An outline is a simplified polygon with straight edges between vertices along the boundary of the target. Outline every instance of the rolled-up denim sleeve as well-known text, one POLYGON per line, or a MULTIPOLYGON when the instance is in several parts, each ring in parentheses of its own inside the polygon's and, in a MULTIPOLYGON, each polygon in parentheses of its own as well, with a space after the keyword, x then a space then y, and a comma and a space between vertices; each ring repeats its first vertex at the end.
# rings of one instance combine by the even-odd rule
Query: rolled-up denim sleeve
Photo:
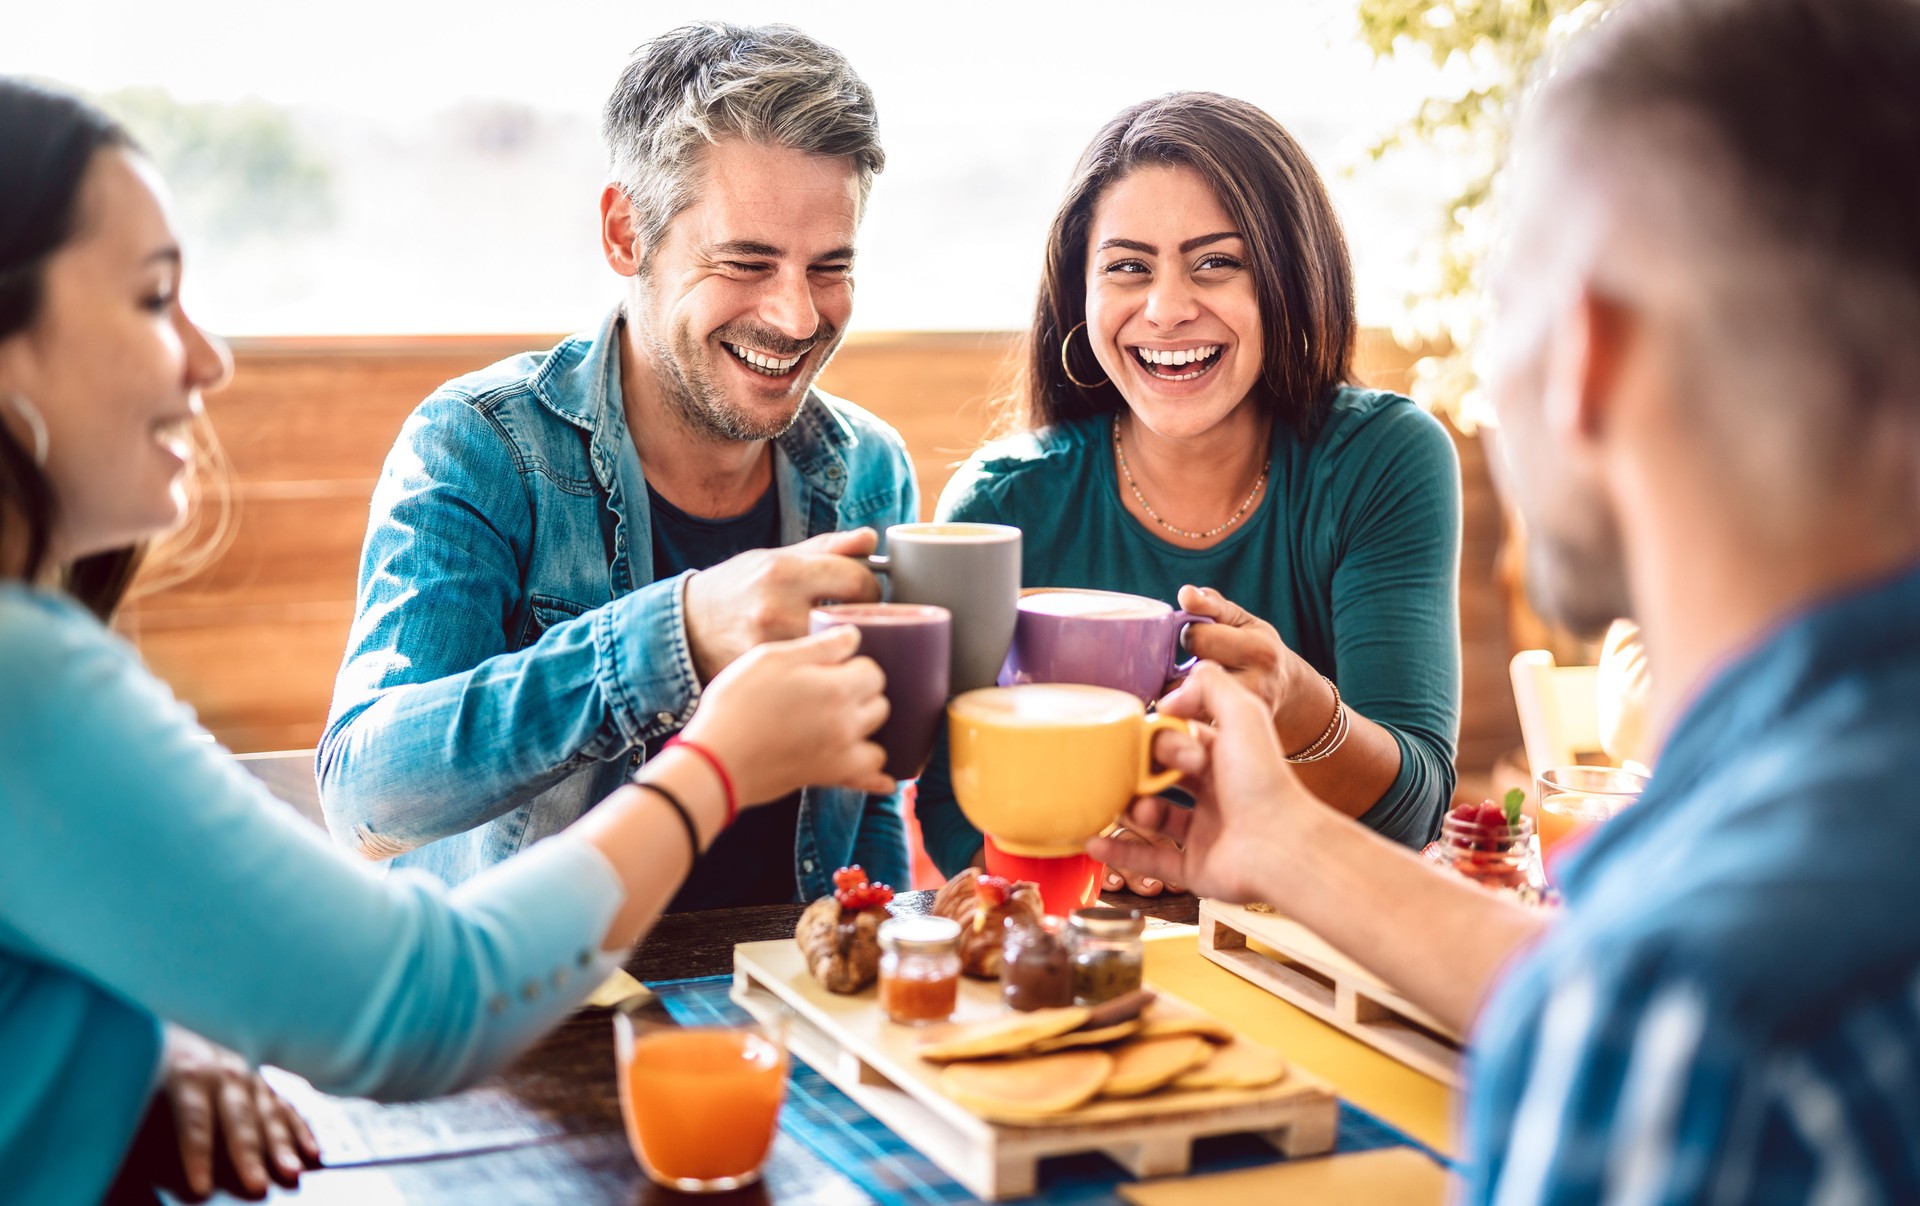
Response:
POLYGON ((316 762, 323 809, 335 841, 370 858, 386 858, 488 822, 589 762, 616 757, 637 744, 682 726, 700 690, 684 631, 684 578, 657 582, 552 626, 523 649, 513 628, 533 547, 533 508, 512 446, 487 415, 462 396, 431 397, 406 423, 376 489, 362 561, 356 615, 316 762))

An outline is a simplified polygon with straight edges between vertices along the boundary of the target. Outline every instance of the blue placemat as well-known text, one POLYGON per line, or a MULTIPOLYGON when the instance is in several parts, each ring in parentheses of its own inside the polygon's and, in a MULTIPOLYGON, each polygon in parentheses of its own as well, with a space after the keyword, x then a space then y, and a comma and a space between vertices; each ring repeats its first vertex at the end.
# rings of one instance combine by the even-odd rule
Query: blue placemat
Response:
MULTIPOLYGON (((977 1201, 974 1195, 801 1060, 793 1060, 787 1105, 780 1115, 782 1128, 884 1206, 930 1206, 977 1201)), ((1104 1155, 1090 1154, 1047 1159, 1040 1165, 1040 1195, 1022 1201, 1080 1205, 1121 1203, 1116 1188, 1132 1176, 1104 1155)), ((731 976, 720 976, 650 983, 674 1019, 685 1024, 740 1023, 748 1015, 730 1000, 731 976)), ((1409 1145, 1445 1165, 1440 1155, 1372 1115, 1342 1101, 1336 1152, 1346 1153, 1409 1145)), ((1276 1161, 1276 1150, 1255 1136, 1240 1134, 1196 1141, 1191 1171, 1196 1174, 1226 1171, 1276 1161)))

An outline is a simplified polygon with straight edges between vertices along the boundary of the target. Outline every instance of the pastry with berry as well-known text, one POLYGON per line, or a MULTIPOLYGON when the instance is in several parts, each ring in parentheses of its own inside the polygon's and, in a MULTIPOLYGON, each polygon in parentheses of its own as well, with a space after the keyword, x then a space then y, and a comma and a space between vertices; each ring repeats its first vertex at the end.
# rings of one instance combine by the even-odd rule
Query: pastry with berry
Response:
POLYGON ((1038 886, 1030 882, 1011 880, 970 869, 959 874, 939 890, 932 905, 932 913, 954 919, 962 925, 961 953, 963 973, 979 978, 998 979, 1002 966, 1002 951, 1007 921, 1015 918, 1020 925, 1038 924, 1043 912, 1038 886))
POLYGON ((838 869, 833 877, 835 892, 812 903, 801 917, 795 936, 810 972, 827 990, 845 995, 858 992, 876 980, 881 954, 876 931, 887 918, 893 891, 887 884, 870 882, 864 870, 856 865, 838 869))

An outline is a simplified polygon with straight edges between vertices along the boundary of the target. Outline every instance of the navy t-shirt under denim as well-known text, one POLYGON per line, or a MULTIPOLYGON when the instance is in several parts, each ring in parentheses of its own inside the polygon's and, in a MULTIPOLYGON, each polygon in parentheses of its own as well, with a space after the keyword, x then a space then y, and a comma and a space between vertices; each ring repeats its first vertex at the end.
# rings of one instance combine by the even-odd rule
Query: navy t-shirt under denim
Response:
MULTIPOLYGON (((800 800, 796 793, 774 803, 743 812, 696 863, 668 907, 668 912, 795 902, 794 848, 800 800)), ((780 546, 778 491, 772 484, 752 507, 739 515, 715 520, 692 515, 674 506, 649 485, 647 491, 652 524, 654 581, 669 580, 688 570, 704 570, 745 552, 780 546)))

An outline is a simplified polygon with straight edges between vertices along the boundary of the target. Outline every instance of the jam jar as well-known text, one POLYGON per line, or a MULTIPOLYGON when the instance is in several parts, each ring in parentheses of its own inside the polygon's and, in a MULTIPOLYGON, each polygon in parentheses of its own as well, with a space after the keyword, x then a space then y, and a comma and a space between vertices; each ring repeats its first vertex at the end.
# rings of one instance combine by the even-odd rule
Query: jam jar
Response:
POLYGON ((949 918, 933 916, 905 916, 890 918, 879 927, 877 937, 882 953, 879 969, 879 995, 882 1008, 892 1022, 909 1025, 921 1025, 950 1019, 956 1007, 961 964, 959 952, 960 924, 949 918))
POLYGON ((1142 935, 1145 922, 1139 910, 1108 907, 1090 907, 1073 910, 1070 916, 1070 946, 1072 951, 1074 1004, 1087 1005, 1097 1004, 1141 988, 1144 957, 1142 935))
POLYGON ((1496 825, 1467 815, 1467 809, 1459 809, 1444 817, 1440 836, 1422 851, 1425 860, 1449 869, 1486 888, 1526 904, 1551 903, 1553 895, 1548 891, 1534 835, 1534 818, 1522 814, 1516 823, 1496 825))
POLYGON ((1016 917, 1007 919, 1001 974, 1003 1004, 1017 1012, 1073 1005, 1073 972, 1070 954, 1059 918, 1048 916, 1035 921, 1016 917))

